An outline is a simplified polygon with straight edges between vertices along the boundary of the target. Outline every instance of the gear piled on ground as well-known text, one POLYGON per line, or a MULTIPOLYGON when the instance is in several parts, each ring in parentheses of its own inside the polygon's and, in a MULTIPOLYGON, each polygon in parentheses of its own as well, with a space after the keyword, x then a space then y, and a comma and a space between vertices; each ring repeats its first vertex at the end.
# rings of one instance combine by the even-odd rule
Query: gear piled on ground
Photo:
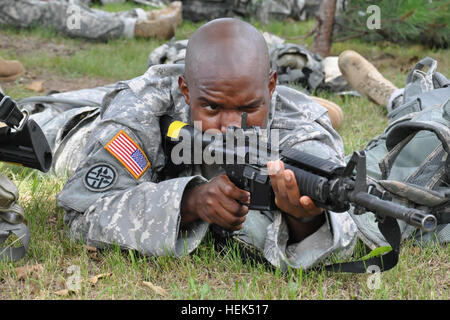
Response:
POLYGON ((169 39, 173 37, 175 33, 176 27, 182 23, 182 5, 181 1, 172 2, 167 8, 165 8, 146 12, 146 18, 138 20, 135 27, 135 36, 138 37, 150 38, 154 37, 160 39, 169 39))
MULTIPOLYGON (((183 18, 194 22, 205 21, 223 17, 234 17, 253 18, 263 23, 267 23, 271 20, 283 20, 289 18, 300 20, 306 20, 314 17, 319 9, 321 0, 303 0, 301 1, 295 0, 214 0, 183 0, 183 18)), ((343 10, 345 0, 337 0, 337 13, 343 10)))

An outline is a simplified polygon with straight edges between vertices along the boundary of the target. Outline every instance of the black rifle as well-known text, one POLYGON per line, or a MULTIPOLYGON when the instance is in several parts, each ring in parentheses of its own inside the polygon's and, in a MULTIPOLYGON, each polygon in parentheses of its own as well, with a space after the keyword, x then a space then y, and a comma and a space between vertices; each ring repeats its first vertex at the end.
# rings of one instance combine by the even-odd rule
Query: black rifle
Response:
MULTIPOLYGON (((426 231, 434 231, 438 222, 435 216, 413 208, 409 208, 393 202, 388 192, 378 190, 375 185, 367 183, 366 166, 366 160, 364 151, 355 152, 345 167, 341 165, 295 149, 279 150, 279 157, 284 163, 285 168, 293 171, 301 194, 311 198, 317 206, 336 212, 343 212, 349 210, 352 204, 355 214, 373 212, 376 216, 380 230, 393 248, 395 257, 391 257, 393 266, 381 266, 382 270, 387 270, 391 268, 397 263, 399 250, 400 236, 398 225, 394 219, 402 220, 411 225, 426 231)), ((173 170, 181 167, 172 163, 171 151, 176 144, 187 138, 191 140, 190 145, 201 144, 203 150, 207 150, 209 154, 215 155, 219 154, 218 159, 222 159, 223 168, 230 179, 237 187, 249 191, 251 195, 249 208, 257 210, 275 210, 274 196, 267 170, 267 163, 271 158, 273 151, 268 148, 260 152, 266 146, 261 146, 260 139, 256 139, 256 143, 251 143, 251 136, 260 136, 260 131, 258 127, 246 127, 246 114, 243 113, 241 128, 228 127, 225 136, 204 134, 190 125, 175 121, 171 117, 165 116, 160 118, 160 125, 163 138, 163 147, 168 158, 169 167, 173 170), (245 143, 239 145, 239 139, 245 143)), ((339 264, 342 272, 366 272, 366 267, 346 270, 344 264, 339 264)), ((367 265, 378 263, 369 259, 367 265)))
POLYGON ((11 98, 0 93, 0 122, 4 122, 5 126, 0 127, 0 161, 16 164, 46 172, 49 170, 52 162, 52 153, 47 140, 39 125, 35 121, 28 118, 28 112, 24 115, 19 109, 16 104, 11 98))

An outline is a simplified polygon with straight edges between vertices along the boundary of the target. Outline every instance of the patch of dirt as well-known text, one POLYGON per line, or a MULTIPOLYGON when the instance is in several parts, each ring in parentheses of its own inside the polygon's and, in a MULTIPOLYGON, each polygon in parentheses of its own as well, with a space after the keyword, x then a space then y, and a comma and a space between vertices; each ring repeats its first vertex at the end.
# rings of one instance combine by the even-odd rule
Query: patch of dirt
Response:
POLYGON ((79 42, 76 48, 64 44, 60 44, 54 43, 51 39, 47 39, 32 37, 26 37, 15 35, 13 36, 0 33, 0 49, 16 52, 24 53, 31 52, 40 52, 44 51, 48 54, 51 54, 61 56, 68 56, 73 55, 76 51, 85 49, 89 45, 86 43, 79 42))
MULTIPOLYGON (((49 72, 46 72, 38 74, 32 71, 26 71, 24 75, 16 81, 12 82, 2 83, 1 85, 5 92, 7 92, 13 87, 22 87, 24 88, 33 81, 40 80, 44 81, 44 92, 47 93, 53 90, 63 92, 79 90, 88 88, 92 88, 109 84, 113 83, 114 81, 109 80, 101 78, 86 77, 76 78, 67 78, 61 75, 56 75, 49 72)), ((30 95, 33 95, 33 91, 30 90, 30 95)))
MULTIPOLYGON (((112 83, 113 81, 101 78, 89 77, 82 77, 74 78, 62 76, 40 68, 34 69, 26 70, 25 74, 14 82, 5 82, 0 85, 6 92, 13 87, 25 87, 35 81, 44 81, 44 93, 54 90, 62 92, 91 88, 112 83)), ((8 35, 0 32, 0 49, 16 54, 32 52, 41 53, 52 56, 70 56, 79 51, 87 48, 91 44, 80 42, 73 46, 60 43, 56 43, 51 39, 28 37, 17 35, 8 35)), ((30 90, 30 95, 33 95, 33 91, 30 90)))
POLYGON ((44 85, 46 93, 51 90, 55 90, 60 92, 64 92, 97 87, 106 85, 112 83, 112 81, 99 78, 86 77, 69 79, 64 77, 60 75, 41 75, 35 79, 40 79, 45 80, 44 85))

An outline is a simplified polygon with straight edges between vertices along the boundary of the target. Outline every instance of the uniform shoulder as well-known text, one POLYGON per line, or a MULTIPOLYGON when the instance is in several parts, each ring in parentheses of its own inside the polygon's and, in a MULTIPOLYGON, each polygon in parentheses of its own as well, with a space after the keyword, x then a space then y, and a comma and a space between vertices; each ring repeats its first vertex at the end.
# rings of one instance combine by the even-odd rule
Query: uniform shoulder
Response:
POLYGON ((105 106, 104 114, 116 114, 120 112, 125 112, 132 113, 139 110, 145 113, 149 112, 153 115, 158 116, 176 110, 185 108, 181 93, 178 87, 178 77, 184 73, 184 65, 159 65, 151 66, 143 75, 129 80, 118 82, 114 91, 104 100, 105 106))
POLYGON ((276 86, 275 98, 274 125, 278 122, 285 122, 289 120, 300 123, 299 121, 308 121, 306 122, 314 121, 323 116, 327 111, 326 109, 316 102, 308 95, 292 88, 281 85, 276 86))
POLYGON ((137 96, 141 96, 145 95, 149 91, 154 91, 154 89, 169 90, 173 87, 174 83, 176 84, 178 80, 178 77, 184 73, 184 65, 180 64, 162 64, 152 66, 142 75, 133 79, 124 82, 137 96))

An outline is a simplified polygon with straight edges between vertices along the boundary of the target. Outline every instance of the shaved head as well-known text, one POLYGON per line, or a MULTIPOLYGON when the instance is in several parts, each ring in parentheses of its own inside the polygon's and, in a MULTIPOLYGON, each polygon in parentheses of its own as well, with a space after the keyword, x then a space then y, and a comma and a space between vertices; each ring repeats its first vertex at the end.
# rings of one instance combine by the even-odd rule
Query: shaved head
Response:
POLYGON ((250 74, 255 73, 268 79, 270 68, 270 62, 268 48, 265 40, 261 33, 254 27, 250 24, 237 19, 224 18, 214 20, 200 27, 192 36, 189 40, 186 52, 185 65, 186 65, 185 74, 188 80, 195 81, 196 79, 195 75, 202 76, 213 76, 217 77, 218 73, 227 76, 237 77, 245 73, 250 74))
POLYGON ((270 63, 268 47, 262 34, 250 24, 237 19, 225 18, 214 20, 200 27, 189 40, 186 52, 185 63, 185 74, 179 78, 178 84, 186 102, 191 107, 191 121, 202 121, 203 130, 215 129, 225 132, 228 126, 241 126, 240 120, 243 112, 248 113, 247 124, 264 128, 266 124, 271 97, 276 85, 277 77, 276 72, 270 70, 270 63))

